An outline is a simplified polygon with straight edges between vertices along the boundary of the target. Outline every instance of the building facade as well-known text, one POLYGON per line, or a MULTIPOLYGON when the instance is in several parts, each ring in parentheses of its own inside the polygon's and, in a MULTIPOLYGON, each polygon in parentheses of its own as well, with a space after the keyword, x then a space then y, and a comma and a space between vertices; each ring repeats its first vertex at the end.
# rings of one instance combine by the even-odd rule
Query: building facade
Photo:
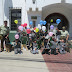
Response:
MULTIPOLYGON (((57 25, 58 28, 61 29, 62 29, 63 26, 67 27, 66 28, 67 31, 68 29, 70 36, 70 40, 72 37, 72 33, 71 29, 72 25, 72 19, 71 21, 72 17, 71 14, 72 16, 72 0, 36 0, 34 4, 33 5, 32 1, 29 1, 26 2, 27 4, 26 3, 27 7, 27 11, 29 11, 29 8, 32 8, 32 12, 33 10, 34 12, 37 7, 40 12, 41 10, 41 16, 40 16, 42 20, 46 20, 47 22, 46 26, 48 29, 48 24, 50 24, 57 25), (59 19, 57 18, 61 19, 61 23, 58 25, 56 23, 56 19, 59 19), (50 20, 53 19, 53 23, 50 23, 50 20), (29 6, 28 3, 28 2, 29 2, 29 6)), ((36 26, 38 24, 40 20, 38 21, 37 19, 37 23, 36 26)), ((29 20, 31 20, 30 18, 29 20)), ((28 16, 29 16, 29 15, 28 14, 28 16)))

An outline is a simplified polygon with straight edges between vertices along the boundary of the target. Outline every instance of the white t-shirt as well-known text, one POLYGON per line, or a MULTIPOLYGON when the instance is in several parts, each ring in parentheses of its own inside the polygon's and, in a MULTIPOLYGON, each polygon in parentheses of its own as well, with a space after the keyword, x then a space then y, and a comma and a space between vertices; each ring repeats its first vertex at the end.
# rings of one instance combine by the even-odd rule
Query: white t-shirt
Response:
POLYGON ((64 33, 63 30, 60 30, 61 34, 61 36, 65 36, 65 38, 68 34, 69 35, 68 31, 64 30, 66 31, 64 33))

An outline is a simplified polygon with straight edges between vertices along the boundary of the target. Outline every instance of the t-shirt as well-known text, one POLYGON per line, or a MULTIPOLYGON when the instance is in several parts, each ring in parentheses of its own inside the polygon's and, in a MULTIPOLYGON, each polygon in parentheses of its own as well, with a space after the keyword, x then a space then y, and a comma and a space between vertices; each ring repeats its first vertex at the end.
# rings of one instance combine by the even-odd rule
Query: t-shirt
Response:
POLYGON ((35 29, 31 28, 29 29, 32 31, 35 29))
POLYGON ((37 50, 38 44, 33 42, 33 49, 35 49, 36 48, 37 50))
POLYGON ((21 48, 21 43, 19 41, 16 46, 16 41, 14 44, 14 48, 21 48))
POLYGON ((27 36, 22 36, 20 40, 22 41, 22 44, 26 44, 27 42, 27 36))
POLYGON ((68 34, 69 35, 68 31, 64 30, 66 31, 64 33, 63 30, 60 30, 61 34, 61 36, 65 36, 65 38, 68 34))
POLYGON ((8 34, 10 30, 9 31, 9 27, 5 27, 3 24, 0 28, 0 34, 5 35, 7 35, 8 34))
POLYGON ((57 48, 57 42, 51 41, 49 42, 53 45, 51 45, 51 49, 53 49, 57 48))

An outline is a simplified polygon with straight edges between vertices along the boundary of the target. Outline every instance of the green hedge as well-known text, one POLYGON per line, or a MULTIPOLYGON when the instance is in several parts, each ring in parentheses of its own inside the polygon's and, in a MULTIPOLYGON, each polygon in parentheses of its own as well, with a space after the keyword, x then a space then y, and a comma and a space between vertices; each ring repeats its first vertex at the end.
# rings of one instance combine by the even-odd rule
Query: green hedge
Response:
POLYGON ((10 31, 9 36, 10 41, 12 42, 16 39, 15 38, 16 31, 10 31))

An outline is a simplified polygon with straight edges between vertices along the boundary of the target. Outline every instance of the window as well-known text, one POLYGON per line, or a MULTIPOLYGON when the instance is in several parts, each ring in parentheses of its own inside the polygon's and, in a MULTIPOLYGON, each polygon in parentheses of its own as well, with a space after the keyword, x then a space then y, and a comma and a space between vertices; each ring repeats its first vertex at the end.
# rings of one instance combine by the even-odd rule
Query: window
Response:
POLYGON ((32 0, 33 4, 35 4, 36 0, 32 0))
POLYGON ((15 9, 10 9, 10 19, 9 17, 11 26, 10 28, 13 32, 14 31, 18 29, 18 26, 22 25, 21 24, 21 9, 17 9, 19 8, 15 9), (18 24, 16 24, 15 25, 14 20, 18 20, 18 24))
POLYGON ((31 16, 31 19, 37 19, 37 16, 31 16))
POLYGON ((31 20, 33 21, 33 27, 36 27, 37 16, 31 16, 31 20))

